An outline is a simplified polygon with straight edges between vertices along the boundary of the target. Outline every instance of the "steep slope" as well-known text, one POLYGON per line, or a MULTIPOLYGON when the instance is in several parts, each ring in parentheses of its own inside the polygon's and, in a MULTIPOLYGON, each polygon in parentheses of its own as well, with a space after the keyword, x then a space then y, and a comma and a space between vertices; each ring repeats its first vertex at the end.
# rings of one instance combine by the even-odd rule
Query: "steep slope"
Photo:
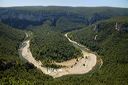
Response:
POLYGON ((20 44, 24 38, 24 32, 21 31, 10 27, 1 23, 0 24, 0 59, 11 60, 9 59, 14 60, 18 59, 18 54, 19 56, 18 52, 18 49, 20 44))
POLYGON ((55 30, 65 31, 69 31, 77 28, 77 29, 82 27, 93 23, 97 21, 109 18, 115 16, 128 16, 128 9, 126 8, 121 8, 103 7, 64 7, 50 6, 48 7, 34 6, 26 7, 14 7, 4 8, 0 8, 0 21, 4 22, 5 23, 14 27, 23 29, 28 27, 40 25, 48 21, 49 22, 50 22, 52 26, 55 26, 55 30))
MULTIPOLYGON (((84 28, 81 30, 75 31, 70 34, 70 37, 75 40, 87 46, 91 49, 97 52, 98 52, 99 55, 102 55, 102 58, 104 62, 103 67, 96 73, 98 74, 94 74, 92 78, 94 78, 94 81, 101 84, 108 84, 106 85, 114 84, 118 85, 123 84, 125 85, 128 84, 128 77, 125 75, 128 75, 128 55, 128 21, 128 17, 117 17, 104 21, 97 22, 97 23, 93 25, 86 28, 84 28)), ((93 82, 92 83, 93 85, 93 82)))

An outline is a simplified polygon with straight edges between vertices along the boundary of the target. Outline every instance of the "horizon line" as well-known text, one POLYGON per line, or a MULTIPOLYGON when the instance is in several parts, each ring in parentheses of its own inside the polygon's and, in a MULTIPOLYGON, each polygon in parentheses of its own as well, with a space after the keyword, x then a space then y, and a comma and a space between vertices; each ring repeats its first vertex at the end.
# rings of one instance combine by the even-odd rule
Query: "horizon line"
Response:
POLYGON ((49 5, 45 6, 37 5, 27 5, 23 6, 0 6, 1 8, 5 8, 18 7, 73 7, 73 8, 77 7, 75 8, 80 7, 84 7, 82 8, 87 7, 104 7, 117 8, 128 8, 128 7, 124 7, 112 6, 68 6, 56 5, 49 5))

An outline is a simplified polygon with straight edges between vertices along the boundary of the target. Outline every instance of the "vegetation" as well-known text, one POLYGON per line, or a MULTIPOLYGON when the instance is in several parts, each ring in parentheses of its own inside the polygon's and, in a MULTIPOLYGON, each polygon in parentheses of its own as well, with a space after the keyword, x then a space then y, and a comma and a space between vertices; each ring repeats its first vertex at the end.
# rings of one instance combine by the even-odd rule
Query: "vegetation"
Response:
MULTIPOLYGON (((95 73, 92 78, 94 79, 92 82, 97 81, 96 83, 111 85, 113 84, 118 85, 122 84, 127 85, 128 83, 128 77, 125 75, 128 75, 127 70, 128 72, 128 55, 127 57, 128 51, 128 39, 127 41, 128 35, 128 17, 117 17, 115 18, 114 18, 104 21, 97 22, 97 23, 93 25, 78 31, 73 31, 75 32, 70 33, 70 37, 75 40, 83 44, 88 47, 94 51, 96 51, 98 54, 103 56, 102 58, 104 63, 102 67, 99 71, 100 72, 95 73), (97 35, 97 39, 95 41, 95 35, 97 35), (119 29, 116 29, 116 22, 117 24, 117 28, 119 29), (96 77, 98 79, 95 79, 96 77)), ((93 84, 95 84, 94 82, 93 84)))
POLYGON ((49 7, 14 7, 10 8, 0 8, 0 21, 13 27, 11 27, 4 24, 0 23, 0 85, 39 85, 84 85, 128 85, 128 27, 128 17, 117 17, 113 18, 103 21, 98 20, 103 20, 111 17, 128 15, 128 9, 126 8, 97 7, 95 8, 87 7, 49 7), (53 61, 61 62, 73 58, 75 58, 81 55, 79 50, 74 47, 64 36, 62 33, 76 29, 81 29, 79 30, 73 31, 69 33, 69 37, 74 40, 86 46, 92 50, 98 53, 102 57, 103 61, 103 65, 100 69, 93 72, 89 72, 88 74, 76 75, 68 75, 55 79, 49 76, 44 74, 30 63, 22 63, 19 57, 18 53, 18 49, 21 42, 25 39, 25 35, 24 31, 12 28, 15 27, 23 29, 30 28, 27 30, 32 31, 31 44, 31 49, 33 56, 37 59, 41 60, 45 66, 58 68, 62 66, 57 66, 53 64, 47 64, 53 61), (42 26, 34 27, 33 26, 39 25, 43 24, 42 26))
POLYGON ((25 85, 28 84, 32 85, 36 83, 38 84, 41 80, 43 83, 44 78, 42 77, 44 77, 48 80, 52 79, 51 77, 43 74, 42 72, 37 70, 33 65, 29 63, 24 63, 20 61, 22 60, 20 60, 18 52, 19 46, 24 39, 25 37, 25 33, 23 31, 12 28, 4 24, 0 23, 0 85, 20 85, 18 84, 23 85, 21 84, 25 85))
POLYGON ((24 35, 23 31, 18 30, 10 27, 1 23, 0 24, 0 60, 3 59, 4 60, 8 60, 6 61, 11 60, 17 60, 19 55, 18 53, 18 49, 20 44, 23 40, 25 35, 24 35))
POLYGON ((76 29, 80 29, 80 28, 85 26, 88 25, 95 23, 97 21, 107 19, 114 16, 127 16, 128 14, 128 9, 126 8, 121 8, 103 7, 63 7, 51 6, 47 7, 35 6, 29 6, 25 7, 16 7, 4 8, 0 8, 0 19, 3 23, 7 24, 16 28, 24 29, 33 26, 37 26, 43 24, 48 21, 52 24, 50 25, 55 27, 54 30, 64 31, 70 31, 76 29))
POLYGON ((64 38, 64 35, 59 32, 51 31, 52 28, 49 25, 45 24, 45 25, 32 28, 33 34, 31 42, 31 50, 33 54, 34 57, 36 57, 36 59, 41 60, 46 63, 43 64, 45 64, 52 61, 53 60, 59 62, 60 62, 74 58, 77 58, 81 54, 80 50, 76 49, 72 44, 72 42, 71 44, 65 36, 64 38))

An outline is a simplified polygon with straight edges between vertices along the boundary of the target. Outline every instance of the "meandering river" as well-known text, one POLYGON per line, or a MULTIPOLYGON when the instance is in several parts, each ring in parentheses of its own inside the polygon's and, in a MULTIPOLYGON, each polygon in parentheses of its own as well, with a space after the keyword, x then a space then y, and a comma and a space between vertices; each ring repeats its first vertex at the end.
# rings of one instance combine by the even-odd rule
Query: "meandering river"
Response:
POLYGON ((69 41, 69 42, 73 44, 82 51, 83 57, 78 58, 78 60, 74 59, 73 59, 60 63, 57 64, 64 65, 68 64, 71 66, 64 67, 57 69, 52 68, 44 67, 43 66, 41 62, 42 61, 39 61, 35 60, 35 59, 32 54, 30 50, 30 39, 27 37, 30 37, 30 35, 26 33, 26 39, 28 40, 23 41, 22 46, 20 46, 19 51, 20 54, 22 58, 26 60, 26 61, 31 63, 45 74, 52 76, 53 78, 60 77, 64 75, 75 74, 83 74, 87 73, 92 70, 92 68, 96 65, 97 61, 97 56, 94 54, 83 49, 83 48, 87 49, 86 47, 72 40, 68 37, 68 33, 65 34, 65 36, 69 41))

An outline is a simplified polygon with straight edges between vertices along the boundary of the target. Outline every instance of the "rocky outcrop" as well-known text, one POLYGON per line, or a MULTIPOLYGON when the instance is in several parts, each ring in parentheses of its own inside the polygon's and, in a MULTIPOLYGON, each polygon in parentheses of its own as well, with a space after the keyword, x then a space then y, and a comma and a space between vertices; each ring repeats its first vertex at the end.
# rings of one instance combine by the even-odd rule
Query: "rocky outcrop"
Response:
POLYGON ((115 26, 115 30, 120 31, 120 32, 123 31, 128 32, 128 25, 121 23, 123 24, 119 24, 116 22, 115 26))
POLYGON ((120 31, 120 28, 117 22, 116 21, 115 28, 117 31, 120 31))
POLYGON ((99 24, 96 24, 93 29, 93 31, 97 33, 99 29, 99 24))

